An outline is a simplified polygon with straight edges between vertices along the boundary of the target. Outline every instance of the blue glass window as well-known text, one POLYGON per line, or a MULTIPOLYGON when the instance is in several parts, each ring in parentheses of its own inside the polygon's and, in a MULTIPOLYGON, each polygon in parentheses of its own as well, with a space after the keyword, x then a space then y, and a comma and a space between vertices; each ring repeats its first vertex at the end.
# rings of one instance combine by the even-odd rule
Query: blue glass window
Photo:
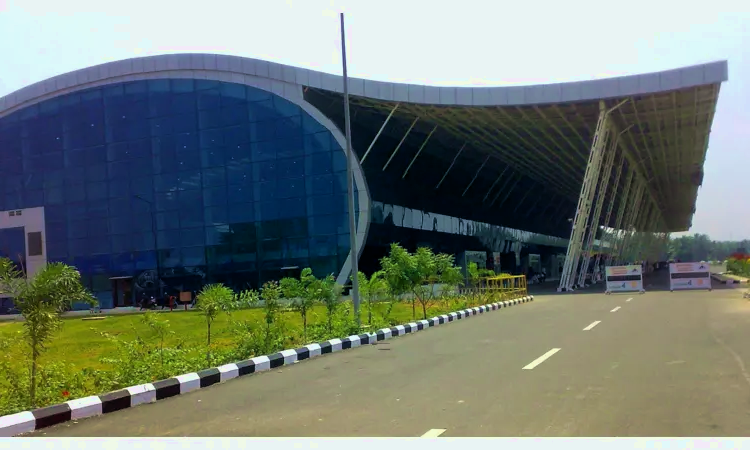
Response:
POLYGON ((347 251, 345 156, 327 128, 290 101, 256 87, 210 80, 159 79, 106 85, 46 100, 0 119, 0 210, 45 206, 48 258, 76 263, 87 281, 98 290, 110 289, 108 278, 112 273, 138 277, 141 271, 156 269, 155 239, 158 243, 161 268, 206 266, 208 280, 221 271, 239 270, 248 271, 236 280, 280 277, 280 266, 310 264, 319 276, 337 272, 347 251), (154 222, 159 233, 153 235, 154 222))

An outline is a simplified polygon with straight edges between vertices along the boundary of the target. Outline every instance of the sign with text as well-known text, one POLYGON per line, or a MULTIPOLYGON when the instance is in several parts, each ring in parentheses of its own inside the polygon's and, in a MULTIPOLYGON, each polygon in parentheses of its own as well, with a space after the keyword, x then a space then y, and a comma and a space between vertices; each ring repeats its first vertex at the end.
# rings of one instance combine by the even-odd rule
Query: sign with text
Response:
POLYGON ((690 262, 684 263, 669 263, 670 279, 670 291, 676 290, 697 289, 703 289, 712 290, 709 265, 704 262, 690 262))
POLYGON ((629 265, 627 266, 610 266, 605 268, 606 293, 617 292, 631 292, 633 291, 644 292, 642 274, 642 267, 639 265, 629 265))

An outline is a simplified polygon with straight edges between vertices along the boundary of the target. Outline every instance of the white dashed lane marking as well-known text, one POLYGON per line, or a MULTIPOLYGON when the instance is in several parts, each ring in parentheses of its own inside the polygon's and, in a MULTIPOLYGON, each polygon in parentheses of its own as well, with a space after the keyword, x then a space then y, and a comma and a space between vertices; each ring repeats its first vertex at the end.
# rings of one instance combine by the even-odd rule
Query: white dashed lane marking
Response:
POLYGON ((617 312, 621 307, 619 306, 611 310, 611 312, 617 312))
POLYGON ((585 331, 589 331, 594 328, 594 327, 600 323, 602 322, 600 321, 596 321, 592 323, 582 330, 585 331))
POLYGON ((428 431, 428 432, 421 436, 421 438, 434 438, 438 437, 443 434, 446 430, 447 429, 432 429, 428 431))
POLYGON ((625 301, 627 302, 631 302, 629 301, 633 300, 633 298, 629 298, 625 301))
POLYGON ((532 362, 523 368, 523 370, 531 370, 533 369, 552 356, 556 353, 560 351, 560 348, 554 348, 549 351, 532 362))

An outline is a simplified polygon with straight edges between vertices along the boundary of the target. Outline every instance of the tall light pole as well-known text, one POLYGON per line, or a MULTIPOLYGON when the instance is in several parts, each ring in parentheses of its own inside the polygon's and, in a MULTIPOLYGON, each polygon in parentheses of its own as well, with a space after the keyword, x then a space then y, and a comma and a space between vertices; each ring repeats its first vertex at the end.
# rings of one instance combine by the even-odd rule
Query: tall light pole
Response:
POLYGON ((351 130, 349 104, 347 67, 345 35, 344 14, 340 13, 341 46, 342 50, 343 79, 344 108, 347 164, 347 185, 349 217, 349 232, 350 236, 352 285, 351 294, 357 326, 361 326, 359 290, 358 279, 358 252, 356 240, 356 223, 354 200, 353 177, 352 165, 355 161, 351 141, 351 130))
POLYGON ((140 200, 149 205, 151 218, 151 225, 153 237, 153 241, 154 249, 156 260, 156 286, 155 286, 157 297, 160 295, 161 284, 160 277, 160 266, 158 248, 158 240, 156 220, 155 211, 155 206, 153 202, 146 199, 139 195, 133 195, 133 197, 140 200))

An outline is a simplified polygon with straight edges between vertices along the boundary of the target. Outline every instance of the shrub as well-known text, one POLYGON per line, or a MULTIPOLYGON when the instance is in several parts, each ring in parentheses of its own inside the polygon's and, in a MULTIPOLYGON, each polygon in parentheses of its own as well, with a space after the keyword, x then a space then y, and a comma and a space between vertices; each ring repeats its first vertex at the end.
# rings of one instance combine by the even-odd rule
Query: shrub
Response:
POLYGON ((17 269, 15 263, 6 258, 0 258, 0 285, 6 293, 13 297, 15 306, 23 316, 24 335, 29 352, 30 364, 28 391, 30 406, 37 406, 36 397, 38 362, 47 345, 62 326, 61 314, 67 310, 76 302, 84 302, 94 305, 98 302, 85 288, 81 282, 80 274, 75 268, 59 262, 47 264, 32 277, 27 277, 23 271, 17 269))

